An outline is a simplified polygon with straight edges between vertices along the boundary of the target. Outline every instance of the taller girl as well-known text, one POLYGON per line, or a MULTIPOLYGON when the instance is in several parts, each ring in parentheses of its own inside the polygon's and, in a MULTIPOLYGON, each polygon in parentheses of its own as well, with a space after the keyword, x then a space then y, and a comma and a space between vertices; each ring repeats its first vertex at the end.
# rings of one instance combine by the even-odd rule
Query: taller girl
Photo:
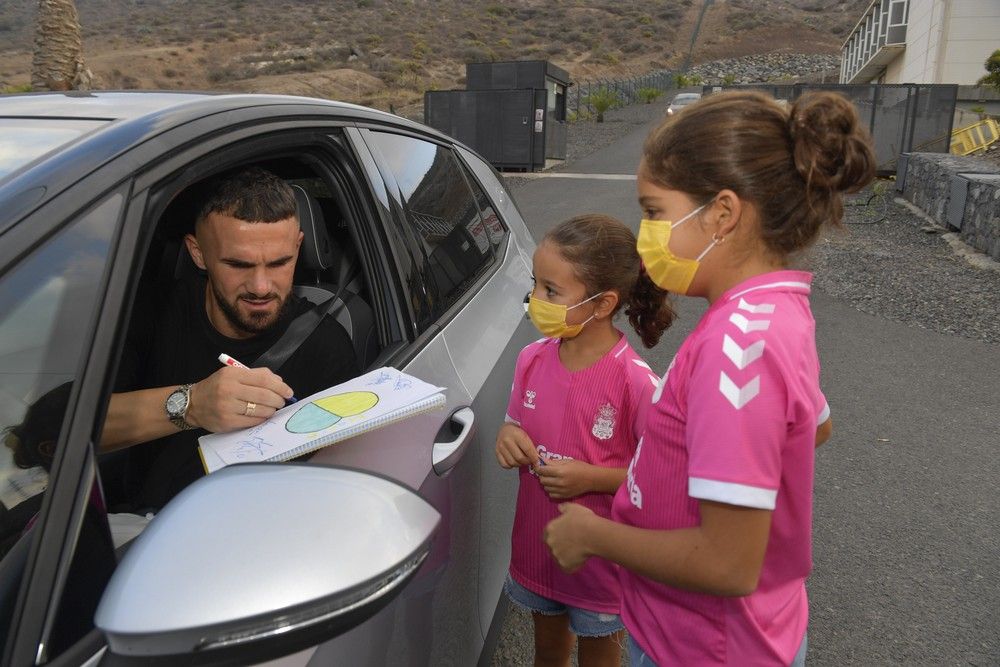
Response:
POLYGON ((613 507, 613 521, 595 516, 579 505, 562 505, 562 516, 548 525, 545 538, 560 564, 571 572, 593 554, 622 564, 622 618, 631 636, 632 665, 786 665, 803 663, 808 615, 805 581, 811 567, 811 528, 814 446, 829 434, 829 409, 820 388, 814 323, 809 304, 811 274, 787 269, 789 257, 813 243, 823 223, 840 223, 843 193, 860 189, 874 177, 874 157, 870 141, 850 103, 830 92, 803 96, 789 110, 758 93, 724 93, 708 97, 661 125, 648 137, 638 175, 639 203, 644 213, 637 245, 649 276, 664 290, 706 298, 711 305, 676 355, 653 398, 643 435, 613 507))

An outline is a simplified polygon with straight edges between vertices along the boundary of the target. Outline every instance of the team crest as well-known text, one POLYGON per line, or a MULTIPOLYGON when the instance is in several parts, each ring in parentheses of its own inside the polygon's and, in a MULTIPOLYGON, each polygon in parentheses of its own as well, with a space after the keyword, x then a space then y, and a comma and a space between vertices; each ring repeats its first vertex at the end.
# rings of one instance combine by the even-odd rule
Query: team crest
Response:
POLYGON ((592 434, 597 438, 601 440, 608 440, 613 436, 614 430, 614 422, 616 414, 616 409, 609 403, 607 403, 599 408, 592 429, 592 434))
POLYGON ((534 401, 537 393, 533 390, 527 390, 524 395, 525 397, 523 404, 524 407, 530 409, 535 409, 536 407, 534 401))

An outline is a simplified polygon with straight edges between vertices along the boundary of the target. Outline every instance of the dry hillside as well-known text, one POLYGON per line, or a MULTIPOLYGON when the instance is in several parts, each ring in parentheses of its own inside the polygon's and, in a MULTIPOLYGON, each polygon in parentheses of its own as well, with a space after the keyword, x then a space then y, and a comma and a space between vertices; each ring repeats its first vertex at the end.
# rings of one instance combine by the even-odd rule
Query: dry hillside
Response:
MULTIPOLYGON (((576 79, 620 77, 678 65, 686 53, 703 1, 697 0, 391 0, 76 0, 84 33, 85 57, 101 88, 224 90, 304 94, 397 108, 419 101, 424 90, 462 87, 465 61, 548 59, 570 71, 576 79)), ((694 50, 693 63, 757 53, 835 53, 868 0, 728 0, 711 4, 694 50)), ((28 84, 35 3, 31 0, 5 0, 0 3, 0 89, 28 84)))

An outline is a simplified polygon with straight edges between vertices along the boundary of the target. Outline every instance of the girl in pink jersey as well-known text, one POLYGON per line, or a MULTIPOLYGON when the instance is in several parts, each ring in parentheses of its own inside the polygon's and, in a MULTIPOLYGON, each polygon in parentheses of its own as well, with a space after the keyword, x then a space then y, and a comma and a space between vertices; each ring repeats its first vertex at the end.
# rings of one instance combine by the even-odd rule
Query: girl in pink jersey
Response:
POLYGON ((621 564, 622 616, 629 633, 631 665, 804 665, 808 614, 805 581, 811 566, 812 483, 814 446, 830 434, 829 410, 820 388, 814 324, 809 304, 811 274, 787 269, 789 256, 808 247, 824 222, 839 223, 842 216, 841 193, 858 190, 873 178, 875 161, 870 141, 850 103, 833 93, 805 94, 788 109, 759 93, 721 93, 706 98, 661 125, 648 137, 638 175, 639 202, 644 213, 637 248, 653 281, 667 291, 706 298, 710 306, 677 353, 655 393, 642 436, 608 520, 577 504, 560 506, 562 515, 546 527, 546 540, 558 562, 569 572, 603 559, 621 564))
POLYGON ((520 467, 520 485, 513 533, 510 572, 505 588, 511 600, 532 612, 535 630, 535 665, 568 665, 575 635, 579 637, 578 657, 580 666, 619 665, 622 642, 617 566, 596 559, 574 574, 562 573, 540 538, 545 524, 558 515, 558 503, 569 499, 601 517, 610 517, 613 494, 622 483, 637 442, 643 418, 658 380, 611 321, 622 307, 646 346, 654 346, 673 317, 663 292, 641 273, 634 235, 623 223, 605 216, 589 215, 570 219, 547 233, 532 258, 534 287, 529 304, 529 316, 546 338, 527 346, 518 357, 507 420, 497 436, 496 455, 501 467, 520 467))

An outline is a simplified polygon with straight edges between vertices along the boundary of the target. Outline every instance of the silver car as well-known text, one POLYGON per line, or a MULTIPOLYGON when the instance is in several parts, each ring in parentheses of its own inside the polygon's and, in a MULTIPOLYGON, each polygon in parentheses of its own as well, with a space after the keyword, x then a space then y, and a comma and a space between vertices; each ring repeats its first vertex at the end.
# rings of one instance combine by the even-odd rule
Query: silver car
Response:
POLYGON ((472 665, 489 659, 506 607, 501 592, 507 564, 517 476, 501 472, 493 456, 494 435, 504 418, 516 355, 535 336, 522 308, 534 241, 496 172, 475 153, 434 130, 376 110, 314 99, 272 96, 135 93, 66 93, 0 97, 0 425, 6 429, 0 456, 0 636, 3 665, 76 664, 472 665), (238 464, 189 485, 141 530, 146 518, 109 513, 105 501, 120 478, 121 458, 95 450, 133 303, 150 298, 179 271, 181 203, 192 187, 224 169, 262 165, 298 187, 305 240, 297 269, 297 292, 313 301, 339 294, 337 317, 344 324, 366 369, 390 365, 446 389, 448 406, 322 450, 303 464, 238 464), (110 539, 128 525, 139 526, 132 541, 110 539), (333 261, 318 260, 314 249, 333 246, 333 261))
POLYGON ((679 93, 673 97, 667 109, 667 115, 672 116, 680 111, 685 107, 701 99, 701 94, 697 93, 679 93))

